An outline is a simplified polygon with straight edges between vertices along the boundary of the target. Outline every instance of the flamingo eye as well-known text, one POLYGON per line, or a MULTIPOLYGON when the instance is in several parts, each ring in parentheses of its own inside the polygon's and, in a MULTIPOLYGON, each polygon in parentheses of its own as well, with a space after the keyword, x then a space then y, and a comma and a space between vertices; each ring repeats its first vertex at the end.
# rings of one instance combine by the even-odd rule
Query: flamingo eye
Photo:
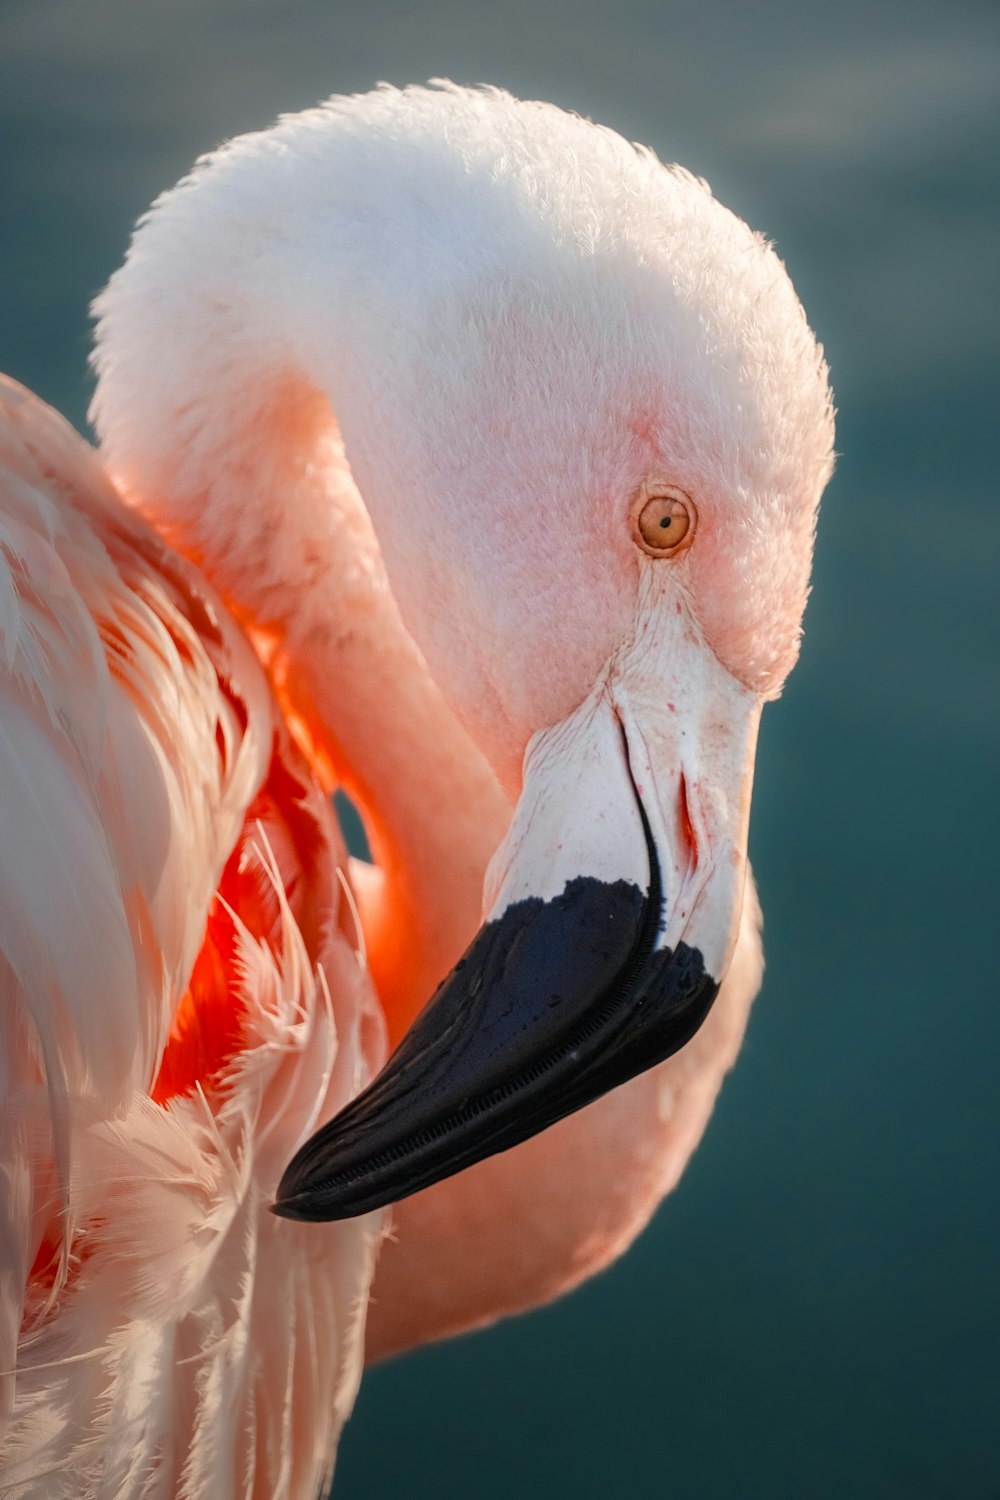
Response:
POLYGON ((688 497, 678 490, 670 489, 650 496, 642 506, 636 521, 636 540, 646 553, 658 556, 674 554, 693 539, 695 519, 694 509, 688 497))

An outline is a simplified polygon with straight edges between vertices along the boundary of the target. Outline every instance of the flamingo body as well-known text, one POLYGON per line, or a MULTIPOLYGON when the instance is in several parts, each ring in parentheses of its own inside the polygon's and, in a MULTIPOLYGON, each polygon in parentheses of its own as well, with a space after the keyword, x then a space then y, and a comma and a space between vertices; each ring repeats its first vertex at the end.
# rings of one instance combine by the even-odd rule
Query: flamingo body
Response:
POLYGON ((3 1130, 0 1139, 4 1224, 0 1270, 0 1347, 6 1432, 0 1447, 0 1476, 20 1495, 90 1497, 314 1496, 331 1468, 338 1427, 350 1410, 362 1365, 364 1309, 380 1231, 379 1216, 319 1231, 280 1223, 267 1211, 289 1152, 367 1080, 384 1049, 382 1028, 338 877, 347 861, 328 803, 289 737, 250 646, 204 580, 122 505, 91 450, 49 409, 6 380, 0 389, 0 594, 3 635, 0 752, 3 1130))

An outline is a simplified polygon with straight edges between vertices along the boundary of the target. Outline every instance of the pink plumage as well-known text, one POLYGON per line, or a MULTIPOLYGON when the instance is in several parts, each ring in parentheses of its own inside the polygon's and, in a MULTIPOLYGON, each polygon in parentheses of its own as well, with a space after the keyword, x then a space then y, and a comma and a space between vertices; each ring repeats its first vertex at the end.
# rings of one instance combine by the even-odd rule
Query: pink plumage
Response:
POLYGON ((586 121, 494 91, 441 86, 338 99, 208 156, 139 223, 126 261, 97 302, 95 419, 106 465, 48 409, 7 382, 0 407, 0 1228, 0 1478, 16 1495, 116 1500, 312 1497, 328 1474, 367 1352, 373 1358, 558 1296, 623 1251, 686 1166, 737 1051, 762 971, 759 909, 746 855, 758 716, 796 659, 818 500, 831 468, 832 410, 824 363, 784 269, 771 249, 692 177, 586 121), (347 861, 327 800, 335 785, 356 797, 378 866, 347 861), (660 540, 667 514, 683 519, 683 544, 660 540))
POLYGON ((360 958, 340 877, 347 860, 327 801, 286 730, 248 643, 205 581, 122 505, 92 452, 52 411, 6 380, 0 387, 0 568, 5 676, 0 687, 0 761, 3 1128, 0 1137, 4 1222, 0 1271, 0 1364, 5 1416, 0 1472, 14 1494, 54 1497, 314 1496, 331 1468, 338 1430, 352 1403, 362 1365, 364 1313, 381 1216, 316 1229, 277 1220, 268 1210, 288 1155, 365 1082, 384 1054, 383 1024, 360 958))

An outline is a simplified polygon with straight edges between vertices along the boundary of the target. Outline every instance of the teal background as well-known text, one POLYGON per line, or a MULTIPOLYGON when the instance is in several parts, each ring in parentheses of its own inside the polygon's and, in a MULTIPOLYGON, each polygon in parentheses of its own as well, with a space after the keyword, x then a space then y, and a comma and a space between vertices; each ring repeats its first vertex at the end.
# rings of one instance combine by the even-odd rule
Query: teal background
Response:
POLYGON ((687 1176, 637 1246, 611 1271, 563 1303, 489 1332, 418 1353, 369 1374, 341 1450, 338 1498, 670 1495, 678 1500, 1000 1497, 998 1252, 997 709, 997 184, 1000 12, 994 4, 763 0, 435 3, 1 0, 0 7, 0 364, 83 424, 88 301, 121 258, 132 219, 205 148, 327 94, 441 75, 494 82, 580 109, 707 176, 722 199, 775 238, 828 353, 839 403, 839 469, 825 502, 802 660, 780 703, 765 713, 751 842, 766 915, 768 972, 741 1060, 687 1176))

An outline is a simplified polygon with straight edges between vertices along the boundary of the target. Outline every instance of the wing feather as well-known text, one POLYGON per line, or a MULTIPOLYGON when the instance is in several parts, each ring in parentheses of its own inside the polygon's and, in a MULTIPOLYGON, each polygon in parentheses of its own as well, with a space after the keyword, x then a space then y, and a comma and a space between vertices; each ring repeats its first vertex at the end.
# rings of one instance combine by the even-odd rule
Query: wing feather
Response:
POLYGON ((350 1410, 362 1366, 363 1320, 382 1220, 317 1228, 275 1219, 268 1211, 282 1167, 300 1143, 371 1075, 385 1049, 380 1019, 363 966, 340 929, 338 866, 347 867, 328 808, 278 721, 262 670, 242 635, 200 576, 122 506, 92 450, 53 413, 10 382, 0 382, 0 1176, 0 1491, 41 1500, 195 1500, 242 1495, 307 1500, 330 1470, 339 1426, 350 1410), (271 931, 255 932, 233 911, 242 1033, 238 1050, 211 1084, 158 1103, 150 1095, 225 867, 254 869, 278 916, 271 931), (248 812, 274 768, 314 862, 290 906, 285 849, 248 812))

